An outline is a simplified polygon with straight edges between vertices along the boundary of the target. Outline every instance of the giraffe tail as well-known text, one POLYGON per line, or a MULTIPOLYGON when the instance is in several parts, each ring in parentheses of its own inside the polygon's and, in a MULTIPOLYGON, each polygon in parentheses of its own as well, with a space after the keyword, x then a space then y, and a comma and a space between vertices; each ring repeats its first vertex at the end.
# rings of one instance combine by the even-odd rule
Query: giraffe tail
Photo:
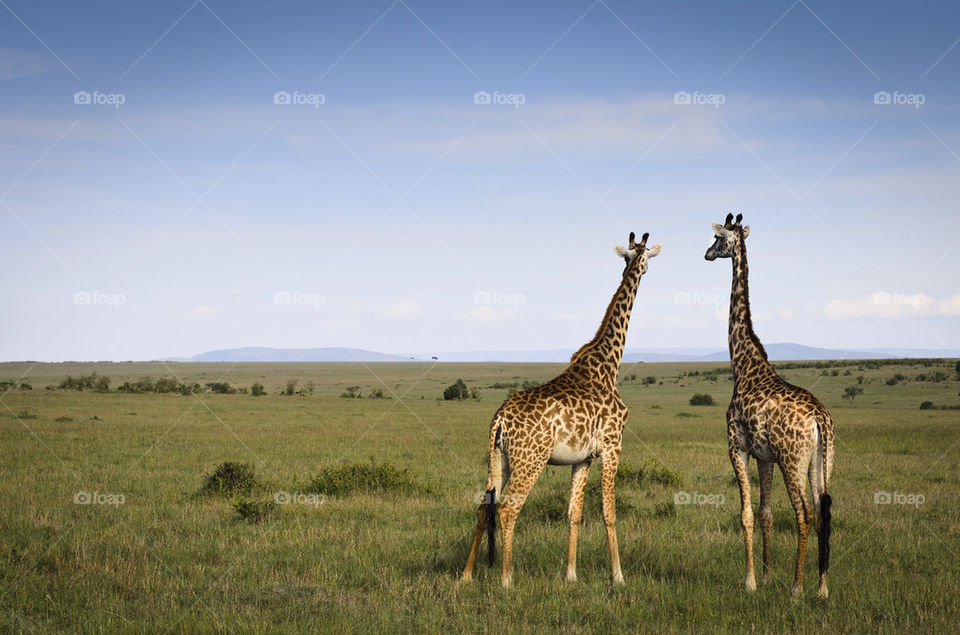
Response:
POLYGON ((493 567, 495 560, 495 532, 497 513, 497 492, 495 487, 486 491, 486 508, 488 547, 488 566, 493 567))
POLYGON ((821 576, 826 573, 829 566, 830 549, 829 542, 831 531, 831 509, 832 501, 831 496, 825 492, 820 495, 820 516, 818 543, 818 558, 819 572, 821 576))

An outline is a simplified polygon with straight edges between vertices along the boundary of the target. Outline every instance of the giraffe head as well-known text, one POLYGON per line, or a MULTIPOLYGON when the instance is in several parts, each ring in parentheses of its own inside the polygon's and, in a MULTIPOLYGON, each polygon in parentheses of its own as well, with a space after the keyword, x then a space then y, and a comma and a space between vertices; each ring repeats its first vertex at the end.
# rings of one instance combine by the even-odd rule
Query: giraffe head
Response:
POLYGON ((738 214, 735 220, 732 214, 728 214, 723 225, 717 224, 712 225, 715 236, 715 243, 706 251, 705 260, 712 261, 718 258, 731 258, 740 241, 745 239, 749 234, 750 226, 741 226, 742 214, 738 214))
POLYGON ((641 274, 645 274, 648 268, 648 259, 657 256, 661 251, 662 245, 658 244, 648 248, 646 244, 649 234, 644 232, 639 243, 635 242, 635 235, 632 231, 629 236, 629 240, 628 247, 618 245, 614 247, 614 252, 625 260, 626 264, 624 271, 624 275, 635 262, 639 262, 641 274))

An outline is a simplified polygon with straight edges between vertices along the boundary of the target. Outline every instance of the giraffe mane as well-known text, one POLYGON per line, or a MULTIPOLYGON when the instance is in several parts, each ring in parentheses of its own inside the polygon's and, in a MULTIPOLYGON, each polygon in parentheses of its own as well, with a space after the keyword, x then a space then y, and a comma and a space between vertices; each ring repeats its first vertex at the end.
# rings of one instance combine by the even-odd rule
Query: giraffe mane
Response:
POLYGON ((743 299, 745 308, 745 323, 748 335, 756 346, 764 360, 768 360, 768 356, 762 343, 756 334, 753 327, 749 295, 749 286, 747 278, 748 274, 748 264, 746 254, 745 238, 742 226, 737 225, 734 229, 737 233, 739 239, 738 243, 739 256, 741 260, 744 278, 742 286, 743 299))
MULTIPOLYGON (((629 269, 624 272, 623 277, 606 310, 603 318, 594 337, 578 349, 572 356, 570 362, 572 364, 578 360, 581 355, 598 344, 608 327, 611 318, 616 306, 617 299, 627 283, 627 272, 629 269)), ((631 265, 631 269, 640 259, 639 254, 631 265)))

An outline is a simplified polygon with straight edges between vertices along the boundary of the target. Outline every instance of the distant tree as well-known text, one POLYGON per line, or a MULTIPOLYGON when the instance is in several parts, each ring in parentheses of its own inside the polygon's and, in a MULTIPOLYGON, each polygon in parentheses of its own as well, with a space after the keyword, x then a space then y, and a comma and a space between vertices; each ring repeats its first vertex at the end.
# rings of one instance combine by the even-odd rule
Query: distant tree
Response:
POLYGON ((250 387, 250 394, 253 396, 261 396, 266 395, 266 391, 262 383, 256 382, 250 387))
POLYGON ((919 409, 924 410, 934 409, 934 405, 933 402, 929 401, 925 401, 920 404, 920 405, 919 409))
POLYGON ((650 385, 654 384, 658 381, 657 380, 655 376, 648 376, 643 379, 642 384, 645 385, 650 385))
POLYGON ((340 396, 342 398, 361 398, 360 390, 360 386, 347 386, 340 396))
POLYGON ((286 383, 286 386, 282 394, 287 396, 291 396, 295 394, 297 382, 295 380, 291 380, 286 383))
POLYGON ((960 361, 958 361, 955 367, 955 371, 959 381, 960 379, 960 361))
POLYGON ((469 398, 469 391, 466 385, 462 379, 458 379, 455 383, 447 387, 444 391, 443 396, 444 400, 463 400, 469 398))
POLYGON ((857 386, 850 386, 846 387, 842 396, 844 399, 848 399, 852 404, 856 397, 863 394, 863 389, 857 386))

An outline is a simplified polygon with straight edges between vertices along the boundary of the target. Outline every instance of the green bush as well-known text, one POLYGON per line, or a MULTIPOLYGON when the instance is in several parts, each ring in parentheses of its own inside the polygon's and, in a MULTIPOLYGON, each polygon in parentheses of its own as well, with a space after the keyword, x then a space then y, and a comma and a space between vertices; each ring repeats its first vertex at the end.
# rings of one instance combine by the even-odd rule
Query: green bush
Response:
POLYGON ((469 391, 466 385, 462 379, 458 379, 455 383, 449 386, 443 391, 443 400, 466 400, 469 396, 469 391))
POLYGON ((255 476, 253 467, 245 463, 239 462, 225 462, 220 464, 215 468, 214 472, 207 476, 201 490, 205 493, 234 496, 240 493, 248 492, 258 485, 255 476))
POLYGON ((929 401, 925 401, 920 404, 919 409, 922 410, 926 410, 935 409, 933 402, 929 401))
POLYGON ((323 468, 301 491, 332 496, 342 496, 357 492, 372 492, 395 491, 403 493, 427 493, 432 491, 431 487, 418 483, 407 469, 402 469, 388 462, 377 463, 372 457, 368 463, 342 464, 323 468))
POLYGON ((642 380, 642 384, 645 385, 650 385, 654 384, 658 381, 657 380, 655 376, 647 376, 642 380))
POLYGON ((711 406, 716 405, 714 400, 711 395, 703 393, 697 393, 690 398, 689 403, 692 406, 711 406))
POLYGON ((250 394, 254 396, 261 396, 266 395, 266 391, 262 383, 256 382, 250 387, 250 394))

